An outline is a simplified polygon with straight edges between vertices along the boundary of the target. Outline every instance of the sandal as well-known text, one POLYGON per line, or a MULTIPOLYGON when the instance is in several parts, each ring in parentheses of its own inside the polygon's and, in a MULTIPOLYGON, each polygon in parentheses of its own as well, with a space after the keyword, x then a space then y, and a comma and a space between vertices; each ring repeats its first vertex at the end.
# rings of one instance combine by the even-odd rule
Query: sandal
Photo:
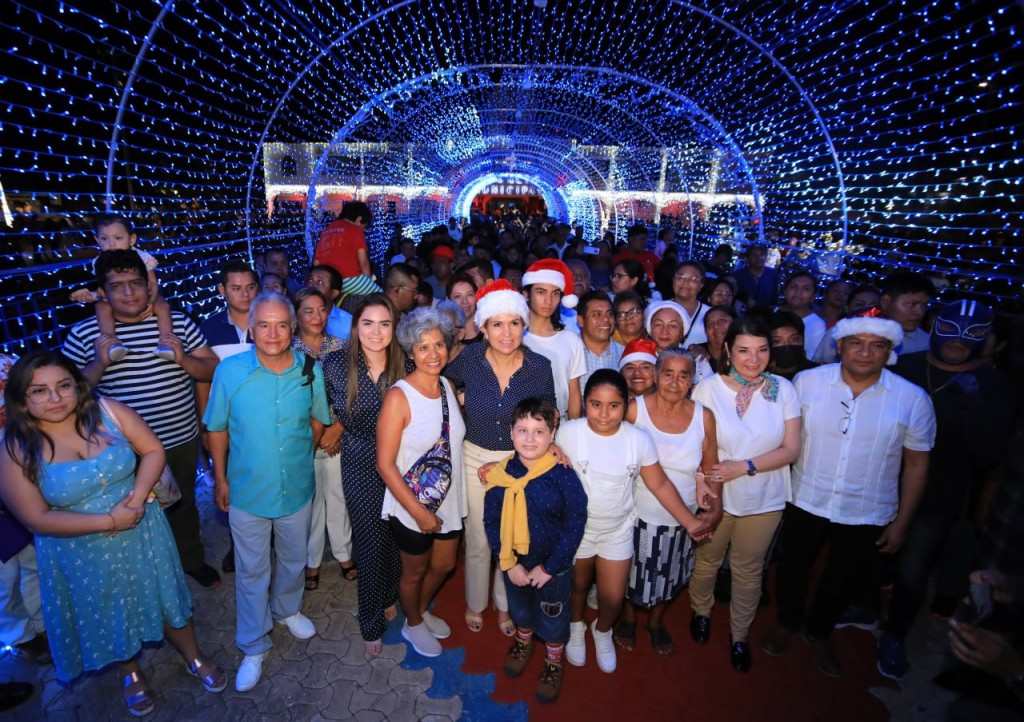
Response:
POLYGON ((349 581, 355 581, 358 577, 358 570, 354 562, 349 562, 349 565, 340 564, 340 571, 344 578, 349 581))
POLYGON ((471 632, 477 633, 483 630, 483 616, 481 613, 477 613, 467 610, 465 614, 465 621, 468 628, 471 632))
POLYGON ((382 651, 382 639, 378 639, 371 641, 364 641, 364 652, 367 657, 376 657, 380 655, 382 651))
POLYGON ((499 620, 498 625, 500 631, 507 637, 513 637, 516 633, 516 625, 507 612, 498 611, 499 620), (500 615, 505 615, 506 619, 502 620, 500 615))
POLYGON ((665 657, 669 656, 673 653, 674 647, 673 641, 667 631, 664 627, 658 627, 656 628, 648 628, 648 632, 651 640, 651 644, 658 656, 665 657))
POLYGON ((205 661, 201 658, 198 658, 186 663, 186 670, 190 675, 200 679, 206 691, 212 693, 218 693, 223 691, 227 687, 228 681, 227 676, 219 666, 205 661))
POLYGON ((636 640, 636 624, 622 621, 614 627, 613 638, 616 644, 625 651, 633 651, 636 640))
POLYGON ((319 573, 311 575, 307 574, 305 577, 304 588, 308 591, 312 591, 318 589, 320 578, 319 573))
POLYGON ((124 676, 122 680, 122 684, 124 691, 124 699, 129 713, 136 717, 140 717, 150 714, 155 708, 156 704, 151 690, 140 673, 136 671, 124 676), (136 691, 130 692, 133 687, 136 691))

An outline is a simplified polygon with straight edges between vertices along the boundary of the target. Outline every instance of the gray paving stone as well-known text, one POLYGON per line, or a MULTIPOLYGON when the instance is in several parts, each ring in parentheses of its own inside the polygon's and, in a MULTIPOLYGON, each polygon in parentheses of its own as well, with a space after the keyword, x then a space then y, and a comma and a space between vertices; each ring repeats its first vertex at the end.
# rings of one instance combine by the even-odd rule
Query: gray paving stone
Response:
POLYGON ((400 666, 391 666, 389 676, 388 683, 391 688, 396 690, 402 686, 411 685, 419 688, 425 690, 429 688, 433 680, 433 671, 428 668, 418 670, 406 669, 400 666))
POLYGON ((423 695, 416 698, 415 709, 416 715, 421 719, 427 719, 436 715, 444 719, 456 720, 461 717, 461 702, 458 698, 448 699, 434 699, 423 695))
POLYGON ((363 685, 363 689, 369 693, 378 694, 383 694, 391 690, 389 683, 389 678, 392 666, 389 660, 383 660, 375 659, 369 665, 371 669, 369 680, 363 685))

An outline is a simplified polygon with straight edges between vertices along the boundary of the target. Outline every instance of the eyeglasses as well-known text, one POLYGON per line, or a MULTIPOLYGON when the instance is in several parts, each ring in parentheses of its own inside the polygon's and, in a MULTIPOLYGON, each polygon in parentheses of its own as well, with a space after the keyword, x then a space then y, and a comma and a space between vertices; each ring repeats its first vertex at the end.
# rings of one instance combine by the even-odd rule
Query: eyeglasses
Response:
POLYGON ((618 319, 622 319, 633 318, 642 314, 642 309, 634 307, 636 308, 625 311, 615 313, 615 317, 618 319))
POLYGON ((610 279, 629 278, 629 274, 625 273, 614 273, 610 274, 610 279))
POLYGON ((674 275, 673 278, 678 281, 688 284, 696 284, 701 282, 701 278, 694 276, 674 275))
POLYGON ((52 394, 55 392, 60 399, 72 397, 77 394, 77 384, 72 380, 68 380, 60 383, 54 388, 39 386, 30 388, 26 394, 26 397, 29 402, 35 404, 43 404, 50 400, 52 394))
POLYGON ((855 406, 855 399, 848 402, 844 401, 840 403, 843 406, 845 413, 840 419, 839 426, 839 430, 841 434, 846 435, 848 432, 851 425, 852 416, 855 406))

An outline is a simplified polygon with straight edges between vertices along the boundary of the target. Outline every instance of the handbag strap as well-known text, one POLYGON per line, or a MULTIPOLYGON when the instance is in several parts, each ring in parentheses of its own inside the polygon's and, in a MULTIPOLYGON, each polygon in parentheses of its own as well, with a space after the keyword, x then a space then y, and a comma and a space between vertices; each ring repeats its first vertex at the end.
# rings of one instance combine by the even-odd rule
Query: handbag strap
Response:
POLYGON ((450 439, 449 410, 447 395, 447 388, 445 384, 445 379, 440 379, 441 392, 442 410, 443 414, 442 425, 442 438, 446 441, 450 439))
POLYGON ((97 399, 100 406, 105 413, 110 419, 116 429, 123 438, 124 436, 124 432, 120 422, 117 416, 114 412, 112 408, 107 402, 105 397, 99 396, 97 399))

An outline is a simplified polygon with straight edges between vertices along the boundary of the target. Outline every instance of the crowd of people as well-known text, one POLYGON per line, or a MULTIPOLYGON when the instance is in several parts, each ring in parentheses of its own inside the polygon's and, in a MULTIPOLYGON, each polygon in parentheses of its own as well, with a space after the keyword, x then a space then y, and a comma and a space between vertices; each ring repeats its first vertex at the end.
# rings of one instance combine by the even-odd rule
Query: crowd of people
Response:
POLYGON ((664 621, 665 609, 688 586, 691 637, 696 644, 720 643, 738 673, 753 668, 751 625, 769 597, 766 581, 774 565, 774 623, 759 643, 766 655, 782 655, 796 636, 804 638, 821 673, 839 678, 844 666, 829 637, 837 626, 879 629, 877 669, 901 680, 910 666, 905 642, 937 569, 931 612, 951 621, 951 650, 963 663, 998 681, 983 694, 968 684, 964 703, 1021 712, 1024 660, 1019 650, 1021 550, 1014 547, 1021 495, 1019 463, 1003 476, 1016 413, 1011 378, 993 362, 1000 342, 990 309, 971 299, 937 304, 930 280, 911 271, 893 272, 876 287, 833 278, 824 288, 797 255, 768 266, 769 248, 750 243, 735 269, 730 245, 706 259, 681 259, 670 228, 651 239, 644 226, 588 244, 581 229, 538 216, 505 218, 499 226, 450 222, 415 242, 397 233, 375 270, 364 233, 373 221, 367 206, 353 201, 325 229, 307 272, 278 248, 224 264, 217 289, 225 308, 198 324, 163 300, 154 260, 138 248, 130 220, 105 214, 96 220, 96 288, 78 297, 95 302, 96 314, 69 330, 61 353, 41 349, 7 361, 0 491, 3 507, 2 644, 39 661, 51 660, 61 681, 117 665, 128 710, 139 717, 155 709, 154 696, 136 661, 144 643, 169 639, 207 692, 222 691, 229 675, 200 652, 186 577, 207 588, 235 573, 236 645, 243 655, 233 680, 240 693, 258 685, 275 623, 304 640, 319 630, 302 612, 305 592, 317 589, 327 547, 346 578, 358 583, 358 622, 367 657, 380 654, 384 629, 402 610, 404 639, 423 657, 439 656, 453 624, 431 613, 431 604, 462 558, 467 629, 480 632, 494 607, 496 626, 511 640, 503 671, 512 678, 525 673, 539 638, 545 647, 535 696, 543 703, 558 699, 567 663, 612 673, 638 642, 638 625, 661 657, 678 652, 664 621), (218 573, 207 561, 195 498, 196 464, 209 458, 217 507, 227 514, 233 547, 218 573), (729 643, 711 632, 715 600, 729 600, 729 643))

